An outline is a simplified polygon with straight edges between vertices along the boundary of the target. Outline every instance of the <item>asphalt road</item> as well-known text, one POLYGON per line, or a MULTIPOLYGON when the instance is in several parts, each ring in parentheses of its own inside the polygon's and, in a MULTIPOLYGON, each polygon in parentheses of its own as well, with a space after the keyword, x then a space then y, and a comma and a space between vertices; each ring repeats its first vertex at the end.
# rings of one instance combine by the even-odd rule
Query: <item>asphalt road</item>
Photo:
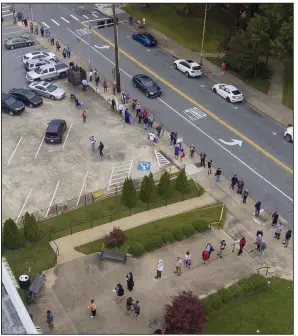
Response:
MULTIPOLYGON (((293 167, 293 144, 286 143, 283 138, 284 128, 269 118, 259 113, 245 103, 234 105, 228 103, 220 97, 214 94, 211 89, 213 83, 206 75, 199 79, 189 79, 172 67, 174 58, 158 47, 153 49, 146 48, 131 39, 133 31, 127 26, 119 23, 119 36, 121 79, 122 88, 128 90, 140 100, 142 105, 155 113, 158 119, 169 130, 174 130, 181 134, 186 144, 194 143, 198 152, 205 151, 208 159, 212 159, 216 167, 221 167, 225 176, 229 178, 236 173, 245 180, 245 187, 249 188, 251 197, 256 200, 261 200, 264 208, 270 212, 277 208, 283 217, 290 222, 291 227, 293 222, 293 175, 291 171, 293 167), (156 78, 163 90, 163 96, 159 99, 149 99, 132 87, 131 77, 138 73, 147 73, 156 78), (234 139, 243 140, 242 147, 223 144, 220 139, 230 143, 234 139), (186 110, 195 107, 201 111, 199 116, 195 116, 186 110)), ((34 20, 47 24, 59 40, 70 46, 71 50, 88 61, 89 56, 88 47, 89 37, 81 22, 92 20, 91 24, 96 25, 98 17, 103 16, 92 10, 92 4, 33 4, 34 20)), ((114 67, 114 49, 110 44, 113 39, 113 26, 102 30, 95 29, 90 38, 92 68, 96 68, 108 78, 112 80, 112 71, 114 67), (104 46, 111 46, 107 49, 99 48, 104 46)), ((29 5, 17 5, 25 15, 30 18, 29 5)))

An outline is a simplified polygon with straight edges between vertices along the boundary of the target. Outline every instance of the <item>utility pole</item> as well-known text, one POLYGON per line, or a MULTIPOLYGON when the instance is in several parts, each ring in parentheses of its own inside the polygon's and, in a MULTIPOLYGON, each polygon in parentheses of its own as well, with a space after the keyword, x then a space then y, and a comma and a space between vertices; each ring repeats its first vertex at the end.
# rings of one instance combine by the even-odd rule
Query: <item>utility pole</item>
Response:
POLYGON ((121 91, 120 77, 119 60, 118 41, 118 30, 115 5, 114 3, 112 7, 113 11, 114 29, 114 36, 115 54, 115 71, 116 87, 117 93, 120 93, 121 91))
POLYGON ((91 23, 89 23, 88 32, 88 37, 89 53, 89 58, 88 56, 89 62, 89 72, 91 69, 91 34, 92 30, 91 23))
POLYGON ((202 39, 201 48, 201 52, 200 65, 202 65, 203 56, 204 50, 203 52, 204 44, 205 34, 206 24, 207 8, 207 2, 205 5, 205 13, 204 17, 203 30, 202 39))
POLYGON ((31 22, 33 22, 33 15, 32 4, 29 4, 29 6, 31 14, 31 22))

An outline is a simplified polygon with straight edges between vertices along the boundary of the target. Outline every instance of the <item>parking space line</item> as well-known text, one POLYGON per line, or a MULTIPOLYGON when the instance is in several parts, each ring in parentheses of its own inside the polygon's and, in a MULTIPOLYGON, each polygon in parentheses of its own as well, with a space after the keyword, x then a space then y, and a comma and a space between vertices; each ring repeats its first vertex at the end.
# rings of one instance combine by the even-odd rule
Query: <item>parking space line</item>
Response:
POLYGON ((27 197, 19 214, 16 220, 16 224, 17 223, 24 209, 31 194, 32 190, 32 187, 28 195, 27 196, 27 197))
POLYGON ((69 128, 69 130, 66 137, 64 142, 63 147, 63 149, 65 145, 69 135, 71 129, 73 124, 71 124, 69 128))
POLYGON ((13 29, 14 28, 18 28, 19 30, 20 27, 16 25, 12 25, 7 27, 2 27, 2 30, 13 29))
POLYGON ((86 180, 88 176, 88 172, 87 172, 85 177, 84 180, 80 193, 76 204, 76 208, 78 206, 79 202, 80 199, 85 185, 86 184, 86 180))
MULTIPOLYGON (((11 10, 2 10, 2 13, 9 12, 11 10)), ((2 6, 2 8, 3 8, 3 7, 2 6)))
POLYGON ((17 143, 16 147, 13 152, 8 162, 8 166, 9 165, 18 147, 23 137, 22 135, 21 138, 20 138, 18 143, 17 143))
POLYGON ((96 14, 92 13, 92 14, 95 18, 99 18, 98 17, 96 14))
POLYGON ((46 104, 54 105, 52 102, 44 101, 42 102, 44 103, 48 103, 46 104))
POLYGON ((73 15, 70 15, 72 18, 78 21, 81 21, 73 15))
POLYGON ((45 217, 47 217, 53 202, 55 196, 59 185, 60 183, 60 179, 57 183, 53 196, 50 203, 46 214, 45 217))
POLYGON ((90 18, 86 16, 87 15, 81 15, 84 17, 88 20, 90 18))
POLYGON ((60 17, 61 19, 65 21, 65 22, 69 24, 70 22, 63 17, 60 17))
POLYGON ((15 31, 6 33, 2 33, 2 35, 16 34, 17 33, 24 32, 21 30, 17 30, 19 31, 15 31))
POLYGON ((53 22, 58 26, 60 26, 60 24, 56 21, 53 19, 50 20, 53 22))
POLYGON ((44 22, 41 23, 48 28, 49 28, 51 27, 44 22))
POLYGON ((4 8, 9 8, 11 6, 7 5, 9 6, 2 6, 2 10, 4 8))
POLYGON ((8 14, 2 15, 2 17, 6 17, 14 14, 12 13, 8 14))
POLYGON ((43 143, 44 139, 44 137, 43 137, 41 142, 35 155, 35 159, 36 158, 43 143))

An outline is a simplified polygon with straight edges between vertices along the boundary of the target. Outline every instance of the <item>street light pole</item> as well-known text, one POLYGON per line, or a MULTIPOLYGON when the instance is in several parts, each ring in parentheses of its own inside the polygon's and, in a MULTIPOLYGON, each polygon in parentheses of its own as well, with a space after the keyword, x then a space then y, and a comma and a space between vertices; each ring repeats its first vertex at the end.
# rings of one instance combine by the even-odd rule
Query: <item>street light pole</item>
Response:
POLYGON ((33 15, 32 4, 29 4, 29 6, 31 14, 31 22, 33 22, 33 15))
POLYGON ((88 33, 88 37, 89 53, 89 58, 88 56, 89 62, 89 72, 92 68, 91 67, 91 32, 92 28, 90 23, 89 22, 88 33))
POLYGON ((121 91, 120 76, 119 59, 118 40, 118 30, 115 5, 114 3, 112 7, 113 11, 114 29, 114 36, 115 54, 115 69, 116 87, 117 93, 120 93, 121 91))
POLYGON ((205 5, 205 12, 204 17, 203 30, 202 39, 201 48, 201 52, 200 65, 202 65, 203 56, 204 50, 203 52, 204 44, 205 34, 206 24, 207 8, 207 2, 205 5))

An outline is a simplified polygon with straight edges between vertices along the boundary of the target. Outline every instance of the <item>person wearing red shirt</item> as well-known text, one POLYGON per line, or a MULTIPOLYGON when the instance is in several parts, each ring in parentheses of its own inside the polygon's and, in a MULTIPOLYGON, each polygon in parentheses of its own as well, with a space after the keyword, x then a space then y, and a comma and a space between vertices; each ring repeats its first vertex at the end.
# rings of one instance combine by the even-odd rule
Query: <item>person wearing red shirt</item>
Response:
POLYGON ((242 237, 239 243, 240 249, 239 247, 238 256, 242 254, 243 252, 243 248, 244 248, 246 244, 246 240, 245 237, 242 237))

